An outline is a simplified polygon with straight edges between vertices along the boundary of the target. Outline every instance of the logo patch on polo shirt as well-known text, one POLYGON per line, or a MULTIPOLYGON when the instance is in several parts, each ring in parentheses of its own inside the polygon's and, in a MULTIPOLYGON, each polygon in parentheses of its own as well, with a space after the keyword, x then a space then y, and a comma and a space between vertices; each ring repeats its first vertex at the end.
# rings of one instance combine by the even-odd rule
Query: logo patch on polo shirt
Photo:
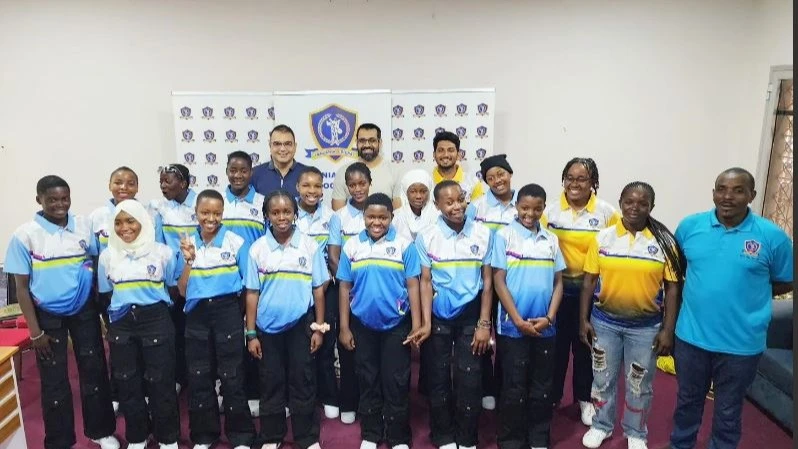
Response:
POLYGON ((79 242, 79 244, 83 250, 88 250, 88 245, 86 241, 82 239, 79 242))
POLYGON ((473 255, 477 255, 479 252, 479 246, 477 245, 472 245, 470 248, 471 251, 473 255))
POLYGON ((299 257, 298 262, 299 266, 304 268, 305 266, 306 268, 307 261, 308 260, 304 257, 299 257))
POLYGON ((156 272, 156 267, 153 265, 148 265, 147 268, 147 272, 148 274, 151 278, 155 276, 156 272))
POLYGON ((656 245, 649 245, 647 249, 649 254, 653 256, 654 255, 658 253, 659 249, 656 245))
POLYGON ((258 209, 254 208, 251 208, 250 211, 251 215, 256 217, 258 214, 258 209))
POLYGON ((599 220, 596 218, 590 218, 588 223, 589 223, 590 226, 595 228, 596 227, 599 225, 599 220))
POLYGON ((396 248, 394 247, 387 247, 386 249, 386 253, 390 256, 394 255, 396 251, 396 248))
POLYGON ((751 257, 757 257, 759 252, 761 248, 761 244, 755 240, 746 240, 744 243, 744 255, 751 257))
POLYGON ((230 259, 231 255, 231 253, 229 252, 221 252, 220 257, 224 260, 226 260, 230 259))

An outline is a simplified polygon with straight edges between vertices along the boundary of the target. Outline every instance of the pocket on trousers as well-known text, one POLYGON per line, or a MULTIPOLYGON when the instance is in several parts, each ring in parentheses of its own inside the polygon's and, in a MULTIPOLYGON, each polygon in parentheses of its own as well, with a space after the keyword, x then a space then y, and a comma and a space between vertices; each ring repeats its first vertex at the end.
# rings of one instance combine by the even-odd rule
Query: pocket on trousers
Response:
MULTIPOLYGON (((168 352, 165 345, 171 343, 171 340, 160 336, 154 337, 143 337, 141 339, 144 352, 151 354, 162 354, 166 355, 168 352)), ((164 367, 165 360, 158 360, 164 363, 149 363, 144 373, 144 377, 147 382, 154 383, 161 381, 163 377, 164 367)))

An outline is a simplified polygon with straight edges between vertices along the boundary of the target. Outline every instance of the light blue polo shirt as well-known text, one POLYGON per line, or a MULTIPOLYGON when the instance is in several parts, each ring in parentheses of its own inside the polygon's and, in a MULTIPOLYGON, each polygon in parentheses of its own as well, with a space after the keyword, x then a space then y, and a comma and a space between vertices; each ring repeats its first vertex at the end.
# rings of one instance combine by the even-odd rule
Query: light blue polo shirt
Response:
POLYGON ((173 252, 168 246, 156 242, 152 251, 138 258, 126 257, 116 267, 110 264, 111 255, 109 251, 103 251, 100 256, 98 264, 98 289, 100 293, 112 292, 111 302, 108 308, 108 312, 111 322, 115 322, 124 317, 133 305, 145 306, 163 302, 171 306, 172 302, 165 287, 174 286, 176 258, 173 252))
POLYGON ((391 225, 387 234, 377 241, 372 240, 365 229, 357 237, 351 239, 343 246, 336 277, 342 281, 352 283, 351 298, 351 313, 359 319, 365 326, 378 331, 385 331, 396 327, 411 309, 407 288, 407 279, 420 275, 420 268, 418 254, 412 241, 397 235, 396 229, 391 225))
POLYGON ((94 233, 98 250, 101 255, 107 246, 110 232, 114 232, 114 221, 115 203, 112 197, 103 206, 94 210, 88 217, 91 224, 93 234, 94 233))
POLYGON ((30 276, 30 293, 36 306, 55 315, 68 316, 78 313, 84 306, 89 298, 93 282, 93 270, 91 258, 98 255, 95 238, 91 230, 90 222, 85 218, 68 214, 67 227, 61 227, 45 219, 39 211, 32 221, 24 224, 15 231, 8 246, 3 269, 6 273, 30 276))
POLYGON ((488 227, 467 217, 463 229, 459 234, 446 224, 443 218, 439 217, 437 223, 425 228, 424 232, 420 232, 415 241, 421 266, 431 268, 433 292, 432 311, 437 318, 448 320, 456 318, 470 302, 474 300, 483 286, 482 275, 482 265, 490 265, 492 234, 488 227))
POLYGON ((184 309, 185 313, 191 312, 200 301, 214 297, 233 294, 237 295, 243 288, 242 278, 246 272, 246 267, 248 248, 243 238, 222 225, 214 238, 209 244, 205 244, 199 234, 199 229, 195 228, 191 236, 194 242, 195 252, 195 259, 191 269, 186 292, 186 303, 184 309))
MULTIPOLYGON (((559 247, 558 239, 553 233, 539 226, 538 232, 532 232, 515 220, 497 232, 494 241, 491 262, 492 268, 506 270, 506 284, 520 316, 524 319, 545 317, 548 313, 554 288, 554 279, 556 273, 565 269, 565 262, 559 247)), ((500 302, 498 306, 498 321, 496 329, 498 334, 514 338, 523 337, 500 302)), ((555 335, 555 328, 551 325, 541 333, 542 337, 551 337, 555 335)))
POLYGON ((302 232, 315 240, 323 251, 326 261, 328 257, 328 250, 327 248, 330 235, 330 223, 335 213, 331 208, 321 203, 319 203, 315 212, 311 214, 300 207, 297 214, 296 227, 302 232))
MULTIPOLYGON (((167 244, 177 255, 181 254, 180 245, 181 233, 193 233, 198 223, 195 210, 196 206, 197 194, 193 189, 189 189, 185 201, 181 203, 163 198, 151 201, 148 207, 154 217, 156 241, 167 244)), ((178 257, 175 274, 178 278, 183 269, 183 262, 182 257, 178 257)))
POLYGON ((250 249, 245 280, 245 285, 248 290, 254 290, 260 293, 257 311, 256 325, 263 332, 271 334, 281 333, 295 325, 308 311, 314 304, 313 289, 321 286, 330 279, 322 252, 316 241, 295 229, 290 240, 284 246, 277 242, 268 228, 266 234, 254 243, 250 249))
POLYGON ((675 236, 687 259, 687 272, 682 296, 683 300, 676 327, 676 335, 686 342, 708 351, 740 355, 754 355, 765 351, 767 331, 771 316, 772 282, 792 283, 793 279, 793 245, 786 233, 772 222, 755 214, 749 209, 748 216, 736 227, 727 229, 719 222, 714 210, 689 216, 678 225, 675 236))
POLYGON ((263 214, 263 210, 264 196, 256 192, 253 186, 250 185, 248 193, 243 197, 237 197, 231 191, 230 186, 227 187, 224 194, 224 209, 222 222, 228 230, 243 238, 248 247, 264 234, 265 230, 265 222, 263 214))
POLYGON ((329 228, 329 236, 328 245, 333 245, 342 246, 352 237, 356 236, 365 229, 365 224, 363 212, 352 205, 350 201, 347 201, 346 206, 340 209, 334 213, 330 221, 329 228))
POLYGON ((484 195, 470 203, 466 210, 466 215, 476 221, 484 224, 493 232, 495 232, 511 223, 517 216, 517 211, 516 207, 518 191, 513 191, 512 199, 506 206, 488 189, 484 195))

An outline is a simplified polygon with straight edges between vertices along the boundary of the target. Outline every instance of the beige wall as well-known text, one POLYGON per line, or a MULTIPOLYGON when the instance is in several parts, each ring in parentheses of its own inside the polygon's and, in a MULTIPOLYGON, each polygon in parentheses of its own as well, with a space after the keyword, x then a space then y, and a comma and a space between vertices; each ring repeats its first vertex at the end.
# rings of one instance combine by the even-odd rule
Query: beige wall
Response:
POLYGON ((35 211, 35 180, 51 172, 64 176, 73 186, 73 210, 86 214, 105 200, 108 172, 117 165, 128 164, 141 174, 141 200, 159 195, 155 168, 174 157, 170 91, 256 91, 319 89, 496 87, 496 151, 508 153, 516 172, 516 184, 537 181, 556 196, 563 162, 576 155, 596 158, 601 174, 601 195, 614 202, 622 185, 637 178, 652 183, 657 191, 656 216, 673 227, 683 215, 709 207, 712 182, 717 171, 735 164, 756 170, 769 66, 792 63, 792 1, 719 0, 658 2, 634 0, 493 1, 461 0, 410 1, 370 0, 216 1, 44 1, 0 0, 0 146, 0 199, 5 217, 0 223, 0 261, 12 230, 35 211))

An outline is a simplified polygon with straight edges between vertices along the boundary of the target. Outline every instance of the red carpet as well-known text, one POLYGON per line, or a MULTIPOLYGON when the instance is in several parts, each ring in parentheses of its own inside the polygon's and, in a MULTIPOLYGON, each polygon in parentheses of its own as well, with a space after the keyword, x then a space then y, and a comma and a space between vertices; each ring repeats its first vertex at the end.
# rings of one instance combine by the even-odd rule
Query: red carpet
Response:
MULTIPOLYGON (((34 353, 24 353, 23 358, 23 380, 20 385, 23 416, 29 449, 39 449, 43 447, 43 426, 41 415, 38 371, 35 365, 34 353)), ((792 448, 792 437, 778 426, 751 403, 746 402, 743 414, 743 437, 739 448, 744 449, 758 448, 777 449, 792 448)), ((675 405, 676 382, 674 377, 658 372, 655 381, 655 392, 653 408, 649 424, 649 449, 661 449, 667 447, 672 415, 675 405)), ((582 449, 581 438, 587 429, 579 421, 577 405, 561 407, 555 414, 552 433, 553 449, 582 449)), ((359 447, 359 426, 355 424, 347 426, 336 420, 322 420, 321 443, 323 449, 355 449, 359 447)), ((434 449, 428 438, 428 421, 426 401, 416 393, 414 388, 411 397, 411 421, 414 434, 413 449, 434 449)), ((479 449, 496 449, 495 430, 496 418, 494 412, 484 412, 481 420, 479 449)), ((707 448, 713 405, 712 401, 707 401, 702 429, 699 435, 698 448, 707 448)), ((181 417, 182 433, 181 448, 192 448, 186 440, 188 423, 184 392, 181 396, 181 417)), ((603 444, 602 449, 626 449, 626 442, 618 425, 613 438, 603 444)), ((79 430, 77 431, 78 442, 74 449, 95 449, 99 447, 87 440, 79 430)), ((76 369, 74 365, 74 359, 70 358, 70 367, 75 403, 79 404, 76 369)), ((124 419, 118 418, 117 435, 124 435, 124 419)), ((79 408, 76 412, 76 428, 82 429, 82 417, 79 408)), ((215 448, 222 449, 231 448, 227 443, 220 443, 215 448)), ((287 443, 283 448, 292 449, 297 447, 287 443)), ((570 397, 570 388, 566 386, 566 398, 570 397)), ((157 444, 151 443, 149 448, 158 448, 157 444)), ((414 369, 413 383, 418 378, 414 369)))

